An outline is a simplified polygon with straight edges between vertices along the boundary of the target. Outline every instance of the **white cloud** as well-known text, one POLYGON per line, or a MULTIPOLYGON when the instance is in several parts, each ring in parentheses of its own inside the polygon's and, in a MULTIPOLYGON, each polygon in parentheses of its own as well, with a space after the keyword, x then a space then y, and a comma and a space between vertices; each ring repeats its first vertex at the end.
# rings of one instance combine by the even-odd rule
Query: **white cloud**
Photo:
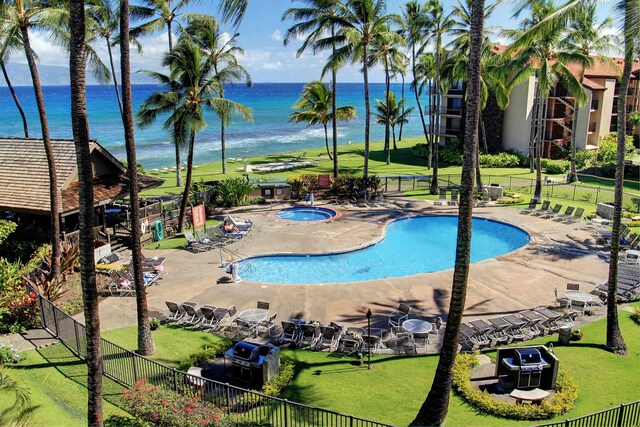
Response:
POLYGON ((262 64, 261 67, 262 69, 269 70, 277 70, 282 69, 282 63, 279 61, 275 61, 277 62, 267 62, 262 64))
POLYGON ((270 37, 274 40, 278 42, 282 42, 283 41, 283 37, 282 32, 278 29, 272 33, 270 37))

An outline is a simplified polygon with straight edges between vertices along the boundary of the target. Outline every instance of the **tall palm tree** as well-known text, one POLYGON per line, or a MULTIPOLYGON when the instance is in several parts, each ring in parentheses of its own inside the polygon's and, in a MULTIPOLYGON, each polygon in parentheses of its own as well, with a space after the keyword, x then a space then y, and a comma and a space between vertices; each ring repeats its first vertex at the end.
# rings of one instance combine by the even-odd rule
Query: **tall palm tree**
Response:
MULTIPOLYGON (((392 70, 396 64, 402 63, 405 56, 400 48, 406 44, 399 34, 387 30, 379 33, 374 39, 374 43, 372 44, 370 66, 374 66, 377 63, 382 63, 385 74, 385 107, 386 111, 390 111, 390 85, 392 70)), ((390 164, 390 125, 388 121, 385 123, 385 130, 384 149, 387 160, 387 164, 390 164)))
POLYGON ((289 117, 289 120, 298 123, 305 123, 309 126, 321 124, 324 128, 326 149, 330 159, 332 158, 329 147, 328 136, 328 129, 327 125, 329 121, 335 122, 339 120, 344 121, 356 118, 356 111, 354 107, 350 106, 336 108, 336 117, 333 112, 332 92, 322 81, 313 81, 305 86, 299 100, 294 104, 293 108, 300 111, 293 112, 289 117))
POLYGON ((150 95, 140 108, 138 115, 138 121, 141 127, 149 126, 162 114, 171 113, 164 123, 165 130, 173 130, 180 141, 188 141, 187 176, 181 203, 179 221, 179 230, 182 231, 192 180, 193 157, 196 135, 206 127, 204 110, 215 112, 225 109, 232 109, 247 119, 251 121, 251 111, 247 107, 229 100, 213 96, 219 93, 219 82, 213 76, 213 67, 205 53, 189 38, 183 38, 178 45, 164 56, 162 66, 170 68, 170 75, 149 71, 143 71, 166 88, 166 92, 157 92, 150 95))
POLYGON ((131 13, 128 0, 121 0, 119 12, 119 28, 120 60, 122 87, 122 113, 127 161, 127 173, 131 208, 130 217, 132 226, 130 232, 133 269, 136 295, 138 352, 143 355, 151 355, 155 353, 155 347, 150 328, 142 262, 141 233, 140 225, 141 221, 138 191, 137 164, 135 144, 134 121, 132 103, 132 94, 130 72, 130 44, 131 38, 129 17, 131 13))
MULTIPOLYGON (((376 111, 376 123, 383 124, 391 128, 393 147, 397 151, 396 140, 395 126, 409 123, 407 118, 412 112, 414 107, 405 108, 405 99, 401 99, 397 101, 394 93, 390 92, 388 99, 382 100, 377 100, 376 111)), ((390 150, 386 150, 387 164, 390 164, 390 150)))
POLYGON ((48 168, 49 180, 50 204, 51 236, 52 253, 51 278, 57 277, 60 272, 60 223, 59 214, 61 210, 61 194, 59 190, 56 166, 53 152, 41 83, 36 62, 36 55, 32 48, 29 33, 30 28, 35 27, 49 31, 54 40, 59 37, 59 30, 65 27, 68 19, 68 11, 57 7, 48 7, 48 3, 32 0, 16 0, 7 4, 5 18, 6 25, 4 29, 8 34, 16 32, 20 34, 21 42, 25 52, 31 76, 40 121, 42 138, 45 150, 48 168))
POLYGON ((515 54, 513 59, 507 62, 506 69, 514 72, 507 87, 512 88, 534 76, 538 79, 535 98, 537 107, 533 144, 533 153, 536 176, 536 184, 534 198, 540 201, 542 189, 541 166, 541 158, 544 147, 544 137, 545 129, 543 115, 549 94, 560 80, 573 96, 577 103, 584 103, 586 99, 586 91, 567 66, 571 64, 577 64, 584 67, 589 64, 590 58, 582 53, 562 49, 561 42, 566 23, 558 20, 547 22, 543 20, 555 12, 553 0, 545 0, 532 5, 531 18, 523 20, 522 30, 504 31, 505 34, 518 37, 504 53, 506 57, 515 54))
MULTIPOLYGON (((614 41, 614 36, 610 32, 613 22, 611 18, 605 17, 599 24, 597 20, 596 7, 596 2, 592 0, 583 3, 574 11, 564 43, 568 50, 579 52, 586 56, 595 55, 601 62, 608 63, 615 68, 615 63, 606 55, 610 53, 618 50, 617 46, 614 41)), ((580 108, 574 108, 573 112, 571 142, 571 167, 568 179, 569 183, 577 181, 576 160, 576 132, 580 108)), ((585 67, 580 67, 579 76, 581 86, 584 81, 585 67)))
POLYGON ((80 0, 70 0, 70 67, 72 128, 75 144, 79 186, 79 203, 81 279, 86 332, 88 407, 88 426, 101 426, 103 422, 102 399, 102 358, 100 348, 100 325, 94 254, 94 226, 95 222, 93 180, 93 170, 90 155, 89 126, 86 105, 86 66, 87 62, 85 16, 84 2, 80 0))
POLYGON ((344 63, 349 59, 354 63, 360 62, 362 66, 365 104, 364 154, 363 177, 363 187, 361 191, 363 198, 367 197, 367 187, 369 167, 371 109, 370 103, 369 88, 370 48, 376 36, 381 33, 388 31, 388 25, 391 20, 390 16, 386 14, 386 0, 349 0, 343 5, 339 5, 339 11, 335 21, 336 25, 340 28, 346 44, 338 48, 331 56, 326 68, 331 69, 344 63))
POLYGON ((441 97, 442 84, 441 79, 441 71, 443 47, 443 37, 451 28, 453 21, 450 14, 445 15, 443 6, 439 0, 428 0, 425 6, 425 11, 427 22, 427 26, 432 33, 427 37, 426 42, 431 42, 434 46, 434 63, 435 69, 433 85, 435 93, 433 99, 434 101, 432 106, 435 112, 435 119, 434 124, 435 132, 433 135, 433 173, 431 181, 430 190, 430 194, 437 194, 438 190, 438 149, 440 141, 441 97))
MULTIPOLYGON (((221 31, 216 18, 201 15, 188 18, 188 24, 184 36, 189 36, 198 44, 207 56, 213 67, 213 78, 217 80, 219 85, 219 91, 218 96, 223 99, 225 98, 224 84, 243 81, 249 86, 253 85, 248 71, 238 63, 237 57, 244 54, 244 50, 237 45, 237 33, 230 37, 221 31)), ((232 115, 230 109, 217 111, 221 124, 221 151, 222 173, 226 175, 226 128, 231 122, 232 115)))
MULTIPOLYGON (((407 68, 410 64, 410 60, 408 56, 404 55, 401 61, 393 65, 392 72, 392 78, 396 81, 399 74, 401 81, 401 100, 404 100, 406 104, 405 92, 406 84, 406 79, 405 79, 407 68)), ((398 141, 402 141, 402 136, 404 123, 400 123, 399 133, 398 137, 398 141)), ((403 106, 405 105, 403 102, 403 106)))
MULTIPOLYGON (((335 54, 337 46, 340 41, 337 37, 335 20, 338 9, 338 5, 343 0, 303 0, 307 7, 287 9, 283 15, 282 20, 291 19, 296 23, 287 30, 284 39, 285 46, 293 39, 306 35, 306 39, 296 53, 299 57, 310 45, 314 51, 325 49, 331 49, 332 54, 335 54), (327 31, 329 36, 327 40, 327 31)), ((328 156, 333 159, 333 175, 336 179, 339 172, 337 122, 338 117, 336 104, 337 92, 337 75, 338 67, 331 67, 332 123, 333 154, 328 156)))
POLYGON ((421 120, 424 135, 429 147, 428 162, 428 167, 432 167, 432 152, 431 135, 427 128, 420 100, 419 81, 417 69, 418 62, 418 58, 422 53, 426 45, 425 41, 427 29, 427 20, 425 15, 424 6, 415 1, 410 1, 405 4, 402 16, 402 24, 400 33, 406 41, 411 52, 411 58, 412 78, 411 89, 413 90, 421 120))
POLYGON ((458 349, 458 339, 465 302, 470 260, 470 251, 472 232, 472 223, 475 162, 478 142, 478 128, 480 105, 480 64, 482 48, 483 34, 484 0, 473 0, 471 7, 470 55, 467 79, 467 108, 465 118, 464 156, 461 183, 459 214, 455 264, 449 312, 438 364, 430 390, 426 399, 411 425, 430 426, 442 425, 446 417, 451 391, 453 370, 458 349))
MULTIPOLYGON (((176 4, 172 6, 171 0, 142 0, 141 5, 131 10, 134 19, 148 21, 130 30, 130 36, 133 38, 138 38, 143 35, 153 33, 157 31, 162 31, 166 28, 167 33, 169 50, 173 50, 173 27, 175 19, 179 16, 179 12, 188 4, 189 0, 179 0, 176 4)), ((179 187, 183 184, 181 164, 181 151, 184 147, 181 143, 186 143, 186 141, 181 141, 178 137, 176 128, 172 134, 172 140, 175 147, 176 173, 176 186, 179 187)))
POLYGON ((21 37, 18 28, 14 27, 12 32, 5 30, 5 26, 4 17, 6 12, 6 8, 4 5, 0 5, 0 34, 3 34, 0 38, 0 69, 2 70, 3 76, 17 108, 22 119, 25 138, 29 138, 28 124, 27 121, 26 116, 15 91, 12 85, 5 65, 8 61, 11 54, 21 51, 24 49, 21 42, 21 37))

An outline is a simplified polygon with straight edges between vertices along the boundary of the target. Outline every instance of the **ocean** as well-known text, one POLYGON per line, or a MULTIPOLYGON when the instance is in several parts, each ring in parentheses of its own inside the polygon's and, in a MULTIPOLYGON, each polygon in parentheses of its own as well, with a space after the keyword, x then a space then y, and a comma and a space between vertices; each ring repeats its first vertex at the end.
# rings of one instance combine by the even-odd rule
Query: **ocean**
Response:
MULTIPOLYGON (((225 97, 250 107, 253 111, 254 123, 248 123, 241 117, 235 117, 232 124, 226 129, 227 156, 232 158, 249 157, 325 147, 323 126, 307 127, 303 124, 290 123, 288 117, 293 111, 292 107, 302 92, 304 83, 258 83, 250 87, 240 84, 226 85, 225 97)), ((91 138, 96 140, 120 160, 126 160, 123 130, 113 86, 87 86, 87 103, 91 138)), ((160 117, 151 127, 143 129, 136 127, 136 140, 137 158, 147 169, 175 165, 175 152, 167 132, 163 127, 164 118, 160 117)), ((339 122, 338 127, 339 144, 362 142, 364 138, 364 89, 362 83, 338 83, 338 106, 355 106, 358 118, 348 122, 339 122)), ((72 138, 70 114, 70 88, 66 86, 49 86, 43 88, 51 137, 56 138, 72 138)), ((213 162, 221 160, 220 135, 220 122, 212 112, 207 118, 207 128, 196 136, 195 163, 213 162)), ((7 87, 0 87, 0 137, 24 137, 22 122, 7 87)), ((33 91, 31 87, 17 87, 16 91, 27 117, 31 137, 39 137, 41 133, 33 91)), ((133 102, 134 114, 148 96, 160 88, 154 85, 133 85, 133 102)), ((419 113, 415 108, 403 130, 403 137, 422 135, 419 113)), ((374 83, 369 85, 372 111, 377 99, 384 99, 385 86, 381 83, 374 83)), ((384 139, 384 125, 377 125, 372 117, 371 141, 384 139)), ((407 106, 416 106, 415 99, 407 83, 405 92, 407 106)), ((402 88, 400 83, 392 84, 392 90, 400 100, 402 88)), ((329 125, 329 136, 331 145, 331 130, 329 125)), ((427 100, 423 97, 423 108, 427 100)), ((400 130, 396 126, 396 136, 400 130)))

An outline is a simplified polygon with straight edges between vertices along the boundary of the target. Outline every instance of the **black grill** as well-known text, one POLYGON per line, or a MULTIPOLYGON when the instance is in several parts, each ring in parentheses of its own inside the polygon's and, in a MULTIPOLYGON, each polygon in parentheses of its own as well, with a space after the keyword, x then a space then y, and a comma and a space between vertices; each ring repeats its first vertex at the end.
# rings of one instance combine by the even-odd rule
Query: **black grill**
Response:
POLYGON ((550 364, 546 362, 537 348, 523 348, 514 350, 513 357, 501 359, 503 364, 511 373, 510 376, 514 383, 516 388, 535 388, 540 386, 543 370, 551 366, 550 364))
POLYGON ((235 379, 249 384, 253 388, 260 389, 266 383, 279 374, 280 360, 280 351, 279 347, 269 344, 263 345, 255 344, 243 341, 239 341, 231 348, 225 352, 225 361, 228 357, 231 361, 231 376, 235 379))

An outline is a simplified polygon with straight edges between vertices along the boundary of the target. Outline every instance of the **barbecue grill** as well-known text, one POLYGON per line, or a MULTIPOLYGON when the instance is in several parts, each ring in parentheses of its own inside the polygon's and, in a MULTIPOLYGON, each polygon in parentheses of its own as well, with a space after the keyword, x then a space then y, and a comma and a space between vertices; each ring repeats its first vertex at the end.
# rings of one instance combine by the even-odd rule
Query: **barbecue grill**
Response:
POLYGON ((279 374, 280 364, 280 351, 279 347, 269 344, 261 345, 243 341, 239 341, 231 348, 225 352, 225 369, 227 357, 231 361, 231 377, 237 380, 248 383, 252 388, 259 389, 266 383, 279 374))
POLYGON ((508 385, 513 388, 524 389, 537 388, 550 389, 554 388, 557 375, 558 361, 545 347, 541 346, 510 349, 499 349, 498 357, 497 372, 500 382, 504 385, 508 385))

